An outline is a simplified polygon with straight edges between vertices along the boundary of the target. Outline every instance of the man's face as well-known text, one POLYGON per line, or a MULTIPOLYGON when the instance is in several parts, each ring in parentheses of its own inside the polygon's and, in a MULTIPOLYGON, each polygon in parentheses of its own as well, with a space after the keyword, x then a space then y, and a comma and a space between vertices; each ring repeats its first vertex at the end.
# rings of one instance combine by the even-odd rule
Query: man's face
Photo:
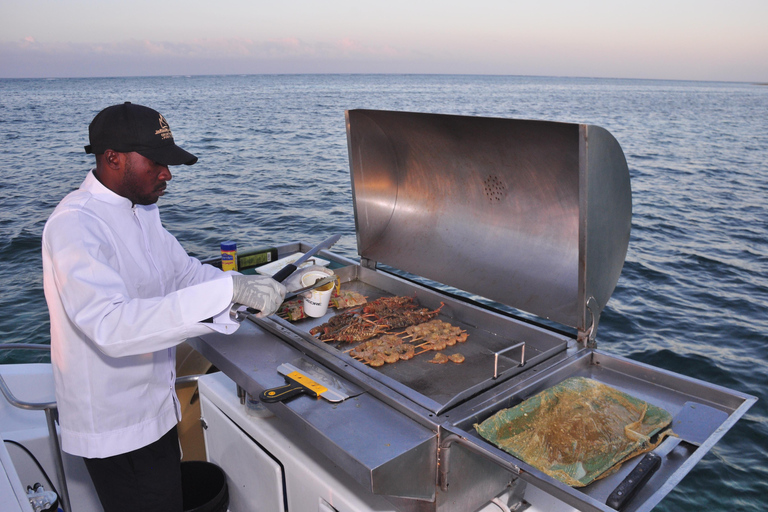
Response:
POLYGON ((129 199, 135 204, 148 205, 155 204, 163 194, 166 187, 166 182, 171 180, 172 176, 167 166, 154 162, 136 153, 127 153, 120 194, 129 199))

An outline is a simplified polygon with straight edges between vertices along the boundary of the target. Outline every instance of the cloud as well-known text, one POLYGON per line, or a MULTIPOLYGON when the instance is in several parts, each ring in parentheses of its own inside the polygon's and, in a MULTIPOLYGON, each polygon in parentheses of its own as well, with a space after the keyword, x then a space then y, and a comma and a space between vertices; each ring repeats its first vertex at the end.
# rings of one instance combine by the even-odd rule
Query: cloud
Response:
POLYGON ((411 50, 399 50, 389 45, 364 44, 351 38, 343 38, 336 41, 310 43, 294 37, 260 40, 245 38, 201 38, 179 42, 130 39, 125 41, 106 43, 39 43, 31 36, 14 43, 0 43, 0 73, 5 77, 44 77, 113 76, 167 74, 196 74, 272 72, 376 72, 375 62, 412 61, 427 57, 411 50))
POLYGON ((315 73, 417 73, 600 76, 631 78, 663 78, 705 80, 731 80, 756 81, 767 72, 764 60, 759 51, 740 53, 736 60, 734 52, 709 51, 705 60, 695 58, 686 46, 659 49, 648 43, 642 50, 628 43, 609 46, 598 51, 584 51, 585 44, 551 41, 543 43, 528 40, 485 38, 440 46, 422 44, 398 39, 396 45, 388 41, 376 42, 364 38, 340 37, 334 40, 309 41, 294 37, 255 39, 244 37, 198 38, 179 41, 161 41, 150 39, 129 39, 118 42, 92 43, 63 43, 41 42, 28 35, 14 42, 0 42, 0 78, 20 78, 243 74, 315 73))

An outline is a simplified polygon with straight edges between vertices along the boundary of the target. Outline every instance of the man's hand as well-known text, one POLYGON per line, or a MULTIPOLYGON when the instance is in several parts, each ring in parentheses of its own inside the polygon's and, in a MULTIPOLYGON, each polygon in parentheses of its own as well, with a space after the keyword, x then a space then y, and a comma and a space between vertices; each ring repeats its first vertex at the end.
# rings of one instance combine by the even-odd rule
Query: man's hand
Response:
POLYGON ((232 275, 233 283, 233 302, 241 304, 260 311, 257 317, 264 317, 275 313, 282 303, 287 290, 286 287, 274 280, 270 277, 258 275, 232 275))

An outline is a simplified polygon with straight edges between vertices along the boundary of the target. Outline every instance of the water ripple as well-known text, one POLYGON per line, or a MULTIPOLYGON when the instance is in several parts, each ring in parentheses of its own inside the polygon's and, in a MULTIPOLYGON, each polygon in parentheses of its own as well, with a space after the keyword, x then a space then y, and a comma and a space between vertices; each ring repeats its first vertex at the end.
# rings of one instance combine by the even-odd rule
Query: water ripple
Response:
MULTIPOLYGON (((45 220, 63 195, 78 187, 93 159, 83 152, 89 120, 104 106, 128 100, 153 106, 168 118, 178 143, 201 158, 196 166, 174 168, 167 195, 160 201, 164 223, 193 256, 215 256, 220 240, 234 239, 242 246, 277 244, 292 240, 317 241, 336 231, 344 235, 334 249, 346 256, 357 258, 344 118, 344 109, 363 108, 564 121, 599 125, 609 130, 621 143, 629 164, 633 193, 633 220, 630 247, 621 280, 602 317, 598 337, 602 350, 761 397, 746 417, 733 428, 656 509, 673 511, 732 510, 758 512, 768 494, 768 354, 768 158, 768 88, 745 84, 489 76, 280 75, 112 79, 0 80, 0 191, 4 197, 0 213, 0 284, 0 330, 4 341, 47 343, 48 322, 40 273, 40 238, 45 220)), ((43 357, 36 353, 11 356, 17 361, 43 357)))

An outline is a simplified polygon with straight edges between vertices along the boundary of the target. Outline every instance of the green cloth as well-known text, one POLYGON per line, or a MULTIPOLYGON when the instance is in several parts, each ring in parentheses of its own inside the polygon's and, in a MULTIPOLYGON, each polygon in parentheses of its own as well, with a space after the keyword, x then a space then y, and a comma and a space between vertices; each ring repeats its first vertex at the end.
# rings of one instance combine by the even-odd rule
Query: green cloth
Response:
POLYGON ((666 432, 652 444, 651 438, 671 423, 671 415, 666 411, 592 379, 574 376, 528 399, 514 407, 500 411, 475 427, 482 437, 528 464, 573 487, 582 487, 617 470, 622 462, 636 455, 653 449, 662 439, 666 432))

